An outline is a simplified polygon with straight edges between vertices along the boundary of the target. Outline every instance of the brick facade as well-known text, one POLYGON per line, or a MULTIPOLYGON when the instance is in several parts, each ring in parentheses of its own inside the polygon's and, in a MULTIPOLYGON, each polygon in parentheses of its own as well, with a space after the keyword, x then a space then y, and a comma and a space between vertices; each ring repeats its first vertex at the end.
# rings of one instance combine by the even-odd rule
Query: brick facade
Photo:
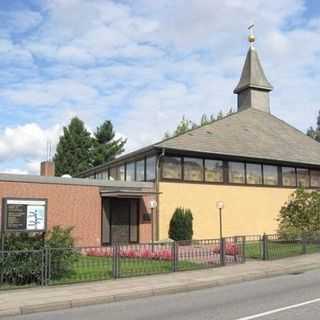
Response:
MULTIPOLYGON (((0 199, 7 198, 44 198, 48 200, 47 217, 48 230, 57 225, 74 227, 73 234, 77 246, 101 246, 101 225, 102 199, 100 195, 100 188, 97 186, 54 184, 23 182, 16 182, 0 181, 0 199)), ((146 242, 151 240, 151 225, 150 221, 144 221, 143 216, 145 212, 150 212, 148 206, 151 196, 145 196, 140 202, 140 214, 139 218, 140 222, 139 229, 140 242, 146 242)), ((1 208, 0 215, 2 212, 2 200, 0 203, 1 208)))

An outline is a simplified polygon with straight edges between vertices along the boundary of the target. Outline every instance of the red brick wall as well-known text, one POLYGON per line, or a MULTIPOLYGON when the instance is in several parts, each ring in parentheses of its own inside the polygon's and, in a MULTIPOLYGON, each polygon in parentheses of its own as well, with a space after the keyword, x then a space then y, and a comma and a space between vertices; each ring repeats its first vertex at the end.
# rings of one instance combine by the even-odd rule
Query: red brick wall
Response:
MULTIPOLYGON (((71 226, 75 227, 73 233, 77 246, 100 246, 101 228, 101 199, 98 187, 92 186, 61 185, 55 184, 23 183, 19 182, 0 182, 0 206, 2 206, 2 198, 8 197, 31 198, 44 198, 48 199, 48 230, 56 225, 71 226)), ((0 215, 3 210, 1 207, 0 215)))
MULTIPOLYGON (((151 211, 149 207, 149 204, 150 200, 155 199, 155 196, 151 195, 149 196, 144 196, 142 200, 140 202, 140 214, 139 219, 140 223, 139 228, 139 239, 141 243, 145 243, 151 241, 152 237, 151 236, 151 221, 144 221, 143 217, 145 213, 150 213, 151 211)), ((156 218, 155 216, 154 228, 156 231, 156 218)), ((153 238, 156 239, 156 237, 153 238)))

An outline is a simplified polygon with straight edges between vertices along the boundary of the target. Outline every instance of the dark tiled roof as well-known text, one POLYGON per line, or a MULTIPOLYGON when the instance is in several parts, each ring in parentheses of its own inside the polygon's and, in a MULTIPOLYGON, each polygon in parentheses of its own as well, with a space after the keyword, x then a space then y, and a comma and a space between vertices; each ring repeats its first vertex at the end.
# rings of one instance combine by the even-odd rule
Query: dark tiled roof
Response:
POLYGON ((33 183, 49 184, 66 185, 91 186, 98 187, 103 187, 107 189, 132 188, 141 188, 146 189, 153 188, 153 183, 149 182, 141 182, 119 181, 115 181, 94 179, 74 178, 55 177, 51 177, 32 175, 3 174, 0 173, 0 182, 10 182, 33 183))
POLYGON ((242 91, 247 88, 257 88, 262 90, 271 91, 273 87, 267 79, 264 72, 257 53, 256 49, 251 47, 248 51, 243 69, 242 71, 240 80, 237 86, 234 90, 234 93, 238 93, 242 91))
POLYGON ((223 119, 193 130, 179 136, 165 140, 155 145, 157 147, 188 151, 226 155, 241 157, 272 160, 305 164, 320 165, 320 144, 303 133, 274 116, 269 113, 250 108, 246 110, 236 113, 223 119))

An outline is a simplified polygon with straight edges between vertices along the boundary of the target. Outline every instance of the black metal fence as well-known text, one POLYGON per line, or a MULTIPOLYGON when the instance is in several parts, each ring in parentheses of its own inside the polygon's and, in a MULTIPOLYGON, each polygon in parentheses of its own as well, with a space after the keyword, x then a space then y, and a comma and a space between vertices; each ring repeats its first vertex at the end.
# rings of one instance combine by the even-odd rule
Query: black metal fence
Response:
POLYGON ((272 260, 295 256, 306 254, 315 253, 320 252, 320 237, 316 237, 307 239, 303 239, 299 238, 295 239, 286 239, 277 234, 273 234, 269 235, 266 234, 262 235, 258 235, 246 236, 245 243, 245 254, 246 258, 268 260, 272 260))
POLYGON ((41 250, 25 251, 0 251, 0 289, 8 289, 22 287, 56 285, 61 284, 112 279, 137 276, 216 267, 245 262, 245 237, 233 237, 230 238, 173 242, 140 244, 116 244, 106 247, 74 248, 45 248, 41 250))

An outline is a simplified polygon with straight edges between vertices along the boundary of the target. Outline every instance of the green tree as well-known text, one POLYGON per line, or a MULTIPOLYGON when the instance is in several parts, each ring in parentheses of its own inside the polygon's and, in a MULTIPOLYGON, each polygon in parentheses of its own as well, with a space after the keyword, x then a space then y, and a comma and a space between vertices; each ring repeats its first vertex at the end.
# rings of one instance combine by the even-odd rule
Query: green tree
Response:
POLYGON ((315 129, 312 127, 310 127, 307 131, 307 135, 319 142, 320 142, 320 111, 319 111, 317 119, 317 125, 315 129))
POLYGON ((118 155, 124 152, 124 146, 127 140, 120 138, 115 140, 115 134, 113 126, 111 121, 105 121, 101 126, 97 127, 95 134, 94 132, 93 155, 93 167, 110 161, 114 159, 118 155))
POLYGON ((303 188, 299 188, 292 194, 290 198, 280 210, 280 214, 278 219, 279 223, 279 231, 280 235, 284 238, 305 237, 311 237, 317 234, 320 234, 320 193, 316 191, 309 192, 304 190, 303 188))
POLYGON ((168 234, 170 239, 177 241, 188 240, 192 240, 193 232, 193 218, 192 213, 190 209, 178 208, 177 208, 174 213, 170 221, 169 230, 168 234))
POLYGON ((63 134, 60 138, 56 149, 56 153, 54 157, 55 168, 56 170, 56 175, 60 176, 64 174, 68 174, 72 176, 77 176, 81 172, 91 167, 92 163, 92 154, 93 140, 90 133, 86 129, 84 123, 78 117, 74 117, 68 126, 63 128, 63 134))
POLYGON ((177 136, 181 134, 185 133, 190 130, 198 126, 193 122, 190 120, 189 120, 185 118, 187 117, 183 116, 177 127, 173 133, 171 135, 171 133, 167 131, 164 136, 165 138, 169 138, 173 136, 177 136))
POLYGON ((185 115, 177 126, 177 127, 173 133, 171 133, 167 131, 164 136, 165 139, 172 137, 178 136, 179 135, 185 133, 190 130, 193 129, 207 125, 213 122, 221 119, 235 112, 231 108, 226 114, 221 111, 220 110, 216 117, 214 114, 208 115, 204 113, 201 117, 200 122, 196 123, 190 120, 186 119, 185 115))

